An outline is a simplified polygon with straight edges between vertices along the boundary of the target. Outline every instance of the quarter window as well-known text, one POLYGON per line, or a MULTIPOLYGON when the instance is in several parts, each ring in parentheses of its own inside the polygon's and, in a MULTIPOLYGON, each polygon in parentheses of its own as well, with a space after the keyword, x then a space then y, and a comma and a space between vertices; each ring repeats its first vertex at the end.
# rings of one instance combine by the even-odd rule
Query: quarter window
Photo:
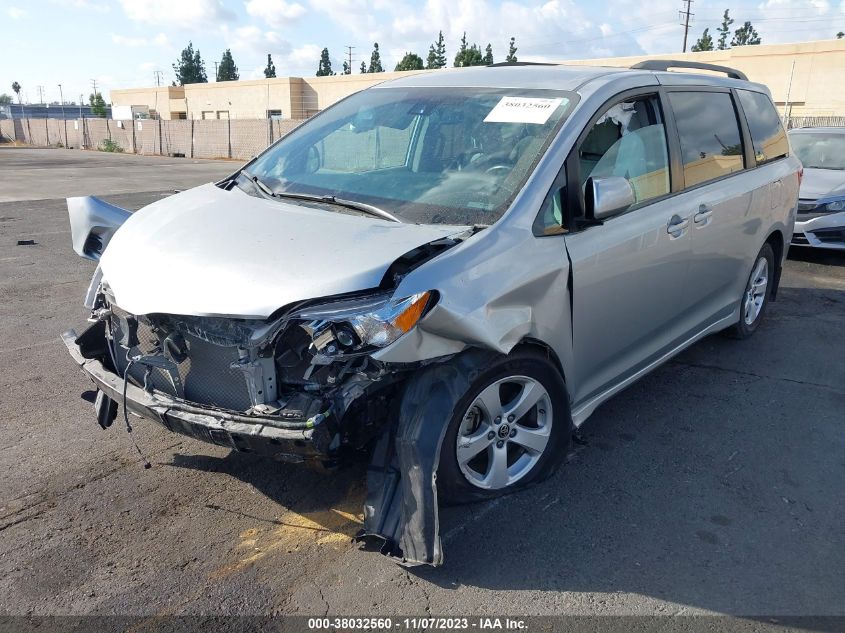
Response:
POLYGON ((582 189, 588 177, 599 178, 622 177, 628 180, 634 192, 636 204, 670 193, 670 185, 667 145, 665 127, 657 96, 632 97, 609 108, 596 122, 580 146, 579 154, 582 189))
POLYGON ((683 92, 669 92, 669 98, 677 125, 683 162, 685 186, 689 187, 712 180, 743 169, 744 163, 740 129, 731 95, 725 92, 683 92))
POLYGON ((742 106, 751 136, 757 163, 760 164, 786 156, 789 151, 789 143, 779 117, 771 101, 765 94, 743 90, 738 90, 739 99, 742 106))

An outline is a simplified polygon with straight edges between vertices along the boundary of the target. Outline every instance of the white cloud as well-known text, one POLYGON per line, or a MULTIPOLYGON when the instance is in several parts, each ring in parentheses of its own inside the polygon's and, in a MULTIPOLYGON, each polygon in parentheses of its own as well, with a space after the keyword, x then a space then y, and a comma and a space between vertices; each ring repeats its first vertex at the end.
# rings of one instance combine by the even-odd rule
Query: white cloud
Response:
POLYGON ((282 0, 248 0, 245 5, 246 10, 249 15, 259 19, 276 28, 281 28, 303 16, 306 12, 305 7, 295 2, 289 3, 282 0))
POLYGON ((152 38, 123 36, 118 34, 112 34, 111 37, 113 43, 119 46, 133 48, 150 46, 165 47, 169 45, 169 41, 164 33, 160 33, 152 38))
POLYGON ((108 4, 93 2, 86 0, 52 0, 54 4, 65 6, 69 6, 78 9, 104 13, 110 12, 111 8, 108 4))
POLYGON ((236 15, 223 5, 222 0, 146 0, 142 2, 135 0, 120 0, 123 10, 130 19, 137 22, 156 25, 167 24, 179 28, 195 29, 234 20, 236 15))
POLYGON ((26 12, 14 6, 7 9, 7 14, 13 19, 19 19, 25 16, 26 12))

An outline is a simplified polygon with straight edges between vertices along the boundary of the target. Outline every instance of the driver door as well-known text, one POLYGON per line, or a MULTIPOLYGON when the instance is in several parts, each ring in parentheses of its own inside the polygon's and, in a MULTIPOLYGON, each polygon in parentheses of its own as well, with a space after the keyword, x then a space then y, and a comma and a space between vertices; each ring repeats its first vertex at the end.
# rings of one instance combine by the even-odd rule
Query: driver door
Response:
POLYGON ((568 203, 579 207, 574 212, 584 220, 584 185, 588 177, 625 177, 634 191, 635 203, 599 224, 582 222, 579 229, 564 236, 572 268, 573 334, 573 398, 575 406, 591 400, 659 358, 687 335, 689 327, 684 320, 684 290, 690 263, 691 245, 689 220, 678 215, 677 199, 673 197, 669 164, 669 133, 674 133, 664 117, 659 94, 653 93, 628 95, 601 112, 586 129, 568 160, 575 195, 568 195, 568 203))

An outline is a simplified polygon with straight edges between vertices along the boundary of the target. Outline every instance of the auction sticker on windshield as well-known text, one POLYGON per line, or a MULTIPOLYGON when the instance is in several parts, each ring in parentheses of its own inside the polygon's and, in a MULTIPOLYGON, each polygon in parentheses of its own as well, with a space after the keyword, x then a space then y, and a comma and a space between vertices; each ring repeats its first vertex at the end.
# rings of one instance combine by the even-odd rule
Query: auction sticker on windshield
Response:
POLYGON ((564 98, 533 98, 504 96, 489 113, 483 122, 514 123, 522 123, 545 124, 556 108, 564 102, 564 98))

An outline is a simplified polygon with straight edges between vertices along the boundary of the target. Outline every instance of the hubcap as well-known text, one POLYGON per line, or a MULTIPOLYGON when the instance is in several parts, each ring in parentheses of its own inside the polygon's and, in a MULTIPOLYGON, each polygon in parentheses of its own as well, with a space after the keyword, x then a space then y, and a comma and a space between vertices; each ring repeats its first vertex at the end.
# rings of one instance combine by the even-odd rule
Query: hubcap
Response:
POLYGON ((535 379, 524 376, 512 376, 494 382, 481 391, 465 413, 458 434, 456 448, 457 462, 464 477, 473 485, 485 489, 501 489, 514 484, 530 472, 542 455, 549 441, 553 415, 551 401, 547 390, 535 379))
POLYGON ((748 325, 752 325, 759 315, 766 299, 766 293, 768 282, 768 260, 764 257, 760 257, 756 263, 749 280, 743 304, 743 314, 744 322, 748 325))

